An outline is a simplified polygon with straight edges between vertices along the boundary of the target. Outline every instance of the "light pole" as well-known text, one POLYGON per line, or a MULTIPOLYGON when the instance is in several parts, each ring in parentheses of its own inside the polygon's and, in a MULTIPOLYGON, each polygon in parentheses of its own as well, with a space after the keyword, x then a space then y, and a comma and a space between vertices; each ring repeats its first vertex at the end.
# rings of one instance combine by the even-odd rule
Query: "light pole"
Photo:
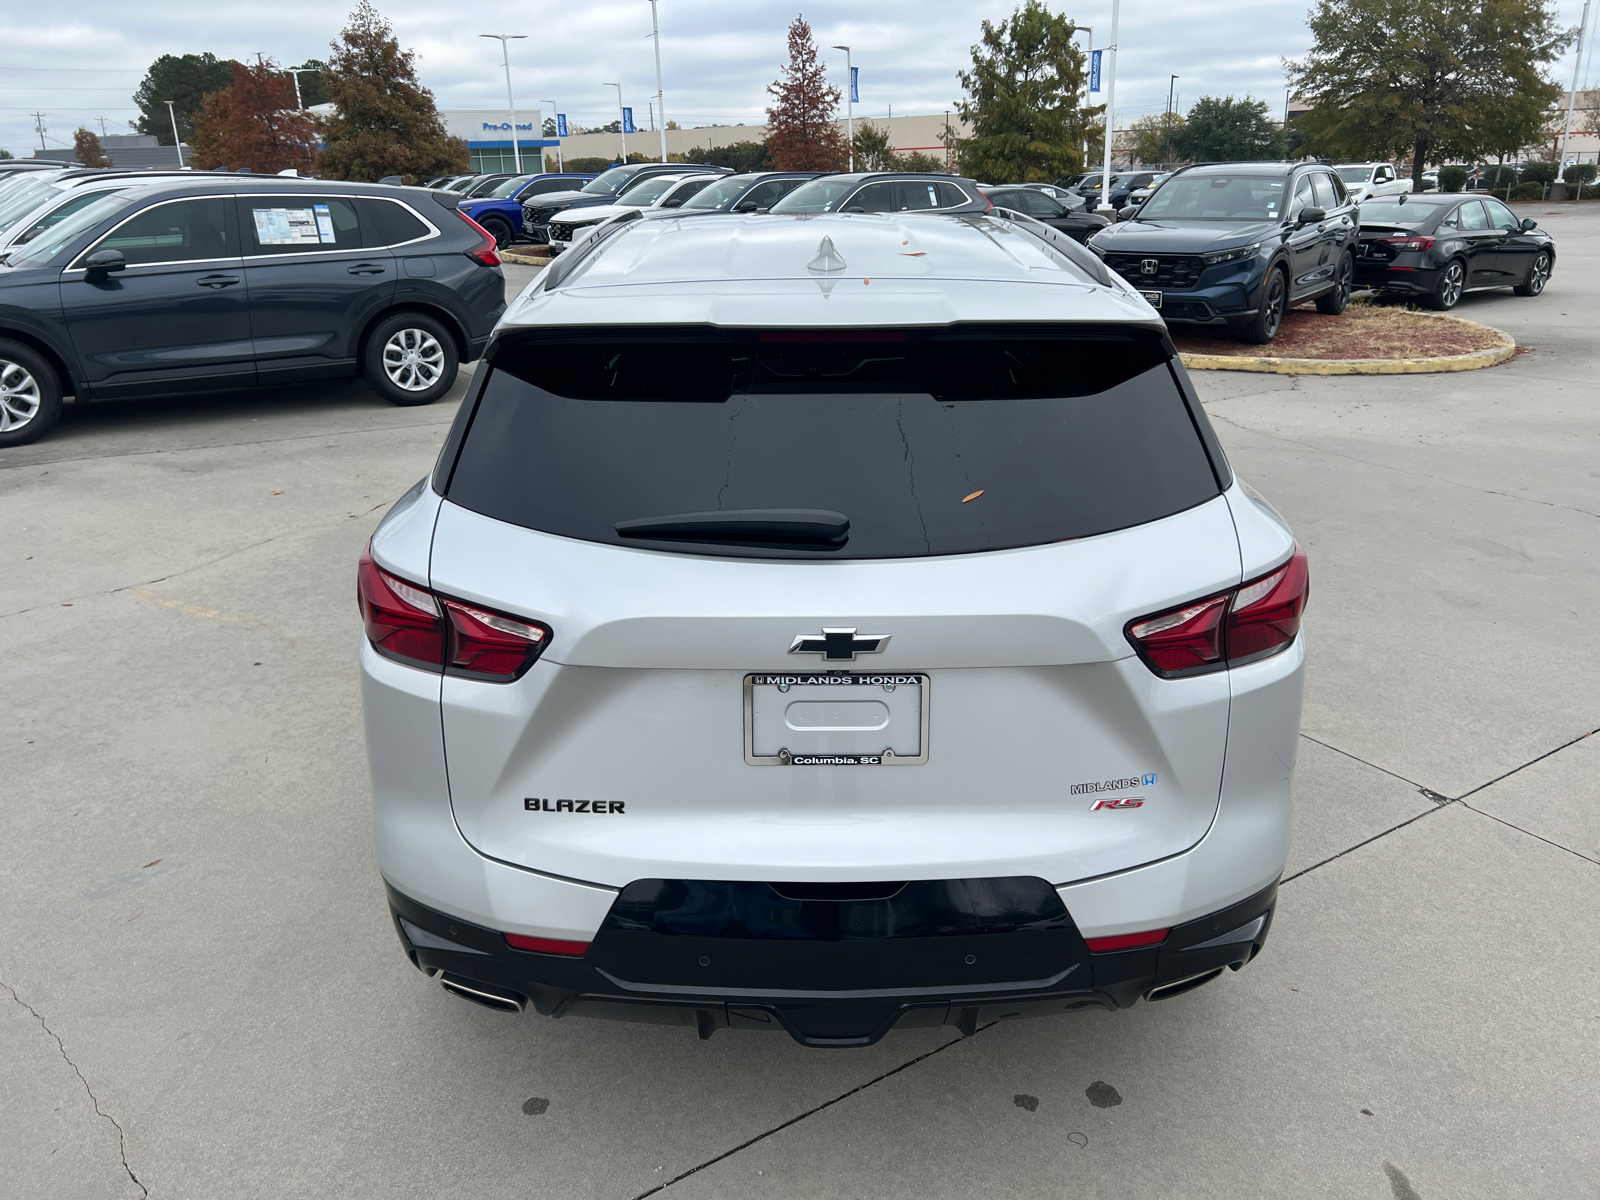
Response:
POLYGON ((853 101, 855 92, 851 53, 851 47, 847 45, 835 45, 831 48, 845 49, 847 56, 847 137, 849 144, 849 170, 853 172, 854 167, 853 156, 853 101))
POLYGON ((556 102, 552 98, 540 102, 551 105, 552 119, 556 120, 557 126, 556 134, 558 165, 558 173, 564 173, 564 168, 562 156, 562 148, 560 139, 559 120, 557 116, 556 102))
POLYGON ((1166 118, 1165 144, 1163 166, 1164 168, 1170 165, 1171 155, 1170 135, 1171 131, 1171 121, 1173 110, 1173 89, 1178 76, 1174 74, 1169 77, 1169 95, 1166 118))
MULTIPOLYGON (((1093 39, 1093 26, 1077 26, 1075 31, 1081 31, 1088 34, 1088 38, 1086 50, 1086 60, 1092 67, 1093 39)), ((1088 127, 1086 123, 1083 141, 1083 164, 1086 171, 1087 169, 1088 127)), ((1089 80, 1086 72, 1084 99, 1084 108, 1090 107, 1091 95, 1089 88, 1089 80)))
POLYGON ((655 63, 658 90, 656 94, 655 115, 660 120, 660 161, 665 164, 668 160, 666 141, 666 125, 660 51, 660 37, 657 16, 657 0, 651 0, 653 37, 654 43, 655 63))
POLYGON ((620 162, 626 166, 627 160, 625 122, 622 103, 622 91, 620 83, 606 83, 602 85, 616 87, 618 94, 619 116, 619 129, 622 151, 620 162))
POLYGON ((1558 180, 1564 172, 1566 164, 1566 155, 1571 131, 1573 107, 1579 83, 1579 72, 1583 57, 1585 38, 1589 18, 1590 0, 1585 0, 1580 23, 1579 34, 1575 57, 1573 82, 1569 97, 1560 153, 1557 166, 1558 180))
POLYGON ((298 81, 298 75, 302 73, 318 73, 318 69, 310 68, 283 69, 285 73, 290 73, 294 80, 297 109, 304 111, 301 88, 298 81))
POLYGON ((185 167, 181 141, 175 116, 174 101, 166 99, 165 103, 169 109, 169 115, 174 135, 175 148, 178 156, 180 170, 185 167))
POLYGON ((515 112, 509 68, 508 41, 526 38, 529 35, 487 34, 479 34, 480 37, 497 39, 502 42, 503 62, 506 80, 508 107, 511 129, 511 136, 516 174, 520 175, 522 170, 515 112))
POLYGON ((1120 0, 1113 0, 1111 35, 1106 51, 1108 61, 1103 170, 1101 189, 1101 201, 1096 210, 1103 214, 1114 214, 1115 210, 1110 201, 1110 185, 1114 128, 1114 107, 1116 64, 1118 49, 1118 33, 1120 10, 1120 0))

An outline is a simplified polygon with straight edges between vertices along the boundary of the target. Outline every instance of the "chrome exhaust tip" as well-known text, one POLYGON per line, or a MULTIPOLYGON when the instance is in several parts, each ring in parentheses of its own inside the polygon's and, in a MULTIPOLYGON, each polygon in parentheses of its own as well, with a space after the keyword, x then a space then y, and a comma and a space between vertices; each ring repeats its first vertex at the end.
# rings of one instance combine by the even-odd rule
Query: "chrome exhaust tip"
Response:
POLYGON ((440 972, 437 976, 444 990, 463 999, 500 1012, 522 1013, 527 1005, 526 998, 517 993, 475 981, 468 981, 440 972))
POLYGON ((1156 986, 1146 993, 1145 998, 1149 1001, 1163 1000, 1187 992, 1204 985, 1221 975, 1226 967, 1220 966, 1196 975, 1156 986))

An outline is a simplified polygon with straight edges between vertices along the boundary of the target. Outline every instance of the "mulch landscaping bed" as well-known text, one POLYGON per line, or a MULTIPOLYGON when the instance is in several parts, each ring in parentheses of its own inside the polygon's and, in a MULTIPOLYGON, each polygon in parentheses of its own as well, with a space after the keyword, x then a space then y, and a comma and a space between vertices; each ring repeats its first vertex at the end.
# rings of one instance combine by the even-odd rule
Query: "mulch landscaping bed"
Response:
POLYGON ((1310 309, 1297 309, 1287 313, 1277 338, 1266 346, 1242 342, 1231 329, 1177 326, 1170 329, 1174 344, 1181 353, 1220 356, 1263 356, 1316 359, 1405 359, 1457 355, 1499 346, 1501 337, 1494 330, 1393 305, 1352 303, 1341 316, 1325 316, 1310 309))

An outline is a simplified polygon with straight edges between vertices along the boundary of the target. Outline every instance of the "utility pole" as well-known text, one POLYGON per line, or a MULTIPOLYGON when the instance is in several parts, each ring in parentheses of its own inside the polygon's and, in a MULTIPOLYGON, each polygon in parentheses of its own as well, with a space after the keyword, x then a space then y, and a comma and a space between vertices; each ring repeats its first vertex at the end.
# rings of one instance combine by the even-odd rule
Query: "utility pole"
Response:
POLYGON ((855 92, 855 78, 853 72, 851 53, 851 47, 847 45, 835 45, 831 48, 845 49, 847 56, 847 138, 849 145, 849 170, 853 172, 854 168, 853 149, 853 107, 855 92))
POLYGON ((528 35, 488 34, 479 34, 480 37, 499 39, 502 43, 503 61, 507 91, 508 110, 511 127, 511 136, 515 169, 516 173, 520 175, 522 171, 519 142, 517 132, 516 117, 509 66, 508 47, 509 40, 520 40, 528 35))
POLYGON ((1169 94, 1166 117, 1165 146, 1164 152, 1163 167, 1170 167, 1171 157, 1171 124, 1173 109, 1173 89, 1178 76, 1174 74, 1169 77, 1169 94))
POLYGON ((178 161, 180 169, 185 167, 182 145, 175 116, 174 101, 166 99, 165 103, 169 109, 169 116, 173 130, 175 147, 178 157, 178 161))
MULTIPOLYGON (((558 173, 564 173, 559 124, 559 118, 557 114, 556 103, 552 98, 540 102, 550 104, 552 119, 557 123, 556 138, 556 146, 558 162, 558 173)), ((542 153, 541 155, 541 165, 543 165, 542 153)))
POLYGON ((660 38, 657 14, 657 0, 651 0, 652 18, 652 37, 654 41, 654 51, 658 90, 656 94, 655 108, 660 110, 660 162, 666 163, 668 158, 665 133, 666 125, 660 51, 660 38))
POLYGON ((45 114, 42 112, 36 112, 32 114, 36 119, 36 127, 35 132, 40 136, 40 150, 46 149, 45 138, 46 127, 44 124, 44 118, 45 114))
MULTIPOLYGON (((1590 10, 1590 0, 1585 0, 1580 22, 1578 43, 1576 49, 1572 87, 1569 93, 1567 110, 1557 167, 1557 181, 1564 172, 1566 155, 1572 126, 1572 118, 1575 99, 1579 84, 1579 73, 1582 63, 1590 10)), ((1565 193, 1563 184, 1563 197, 1565 193)))
POLYGON ((102 117, 97 117, 96 120, 102 125, 102 137, 107 136, 106 123, 106 118, 102 117))
POLYGON ((621 139, 622 152, 620 161, 624 166, 627 162, 626 139, 625 126, 626 122, 622 102, 622 91, 620 83, 614 82, 602 85, 616 87, 618 94, 619 118, 618 126, 621 139))
POLYGON ((1108 61, 1103 170, 1101 186, 1101 201, 1096 210, 1104 214, 1114 214, 1115 208, 1110 204, 1112 153, 1114 134, 1114 110, 1116 63, 1118 51, 1118 34, 1120 11, 1120 0, 1113 0, 1112 23, 1110 41, 1105 52, 1108 61))

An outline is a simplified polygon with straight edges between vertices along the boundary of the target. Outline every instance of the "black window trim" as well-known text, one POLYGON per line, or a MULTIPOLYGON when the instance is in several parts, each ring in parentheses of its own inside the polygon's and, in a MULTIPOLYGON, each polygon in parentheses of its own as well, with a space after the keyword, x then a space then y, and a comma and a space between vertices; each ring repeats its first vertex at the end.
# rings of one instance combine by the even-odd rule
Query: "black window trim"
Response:
MULTIPOLYGON (((377 200, 397 204, 408 211, 432 231, 420 238, 377 246, 323 249, 271 254, 243 254, 245 263, 292 260, 317 255, 358 255, 410 246, 442 236, 442 230, 410 205, 392 197, 366 195, 359 193, 314 192, 241 192, 228 193, 241 201, 260 199, 303 199, 317 197, 346 200, 353 202, 360 200, 377 200)), ((241 219, 239 233, 242 248, 248 233, 241 219)))
MULTIPOLYGON (((206 199, 225 199, 235 193, 219 193, 173 197, 139 208, 97 237, 83 250, 73 257, 72 264, 79 263, 123 227, 144 214, 169 204, 206 199)), ((208 263, 242 261, 242 254, 237 253, 192 260, 179 260, 157 263, 128 264, 123 273, 137 272, 143 269, 167 269, 178 266, 208 263)), ((62 270, 64 275, 85 273, 87 268, 71 264, 62 270)), ((242 238, 236 229, 236 238, 240 243, 238 248, 242 250, 242 238)))

